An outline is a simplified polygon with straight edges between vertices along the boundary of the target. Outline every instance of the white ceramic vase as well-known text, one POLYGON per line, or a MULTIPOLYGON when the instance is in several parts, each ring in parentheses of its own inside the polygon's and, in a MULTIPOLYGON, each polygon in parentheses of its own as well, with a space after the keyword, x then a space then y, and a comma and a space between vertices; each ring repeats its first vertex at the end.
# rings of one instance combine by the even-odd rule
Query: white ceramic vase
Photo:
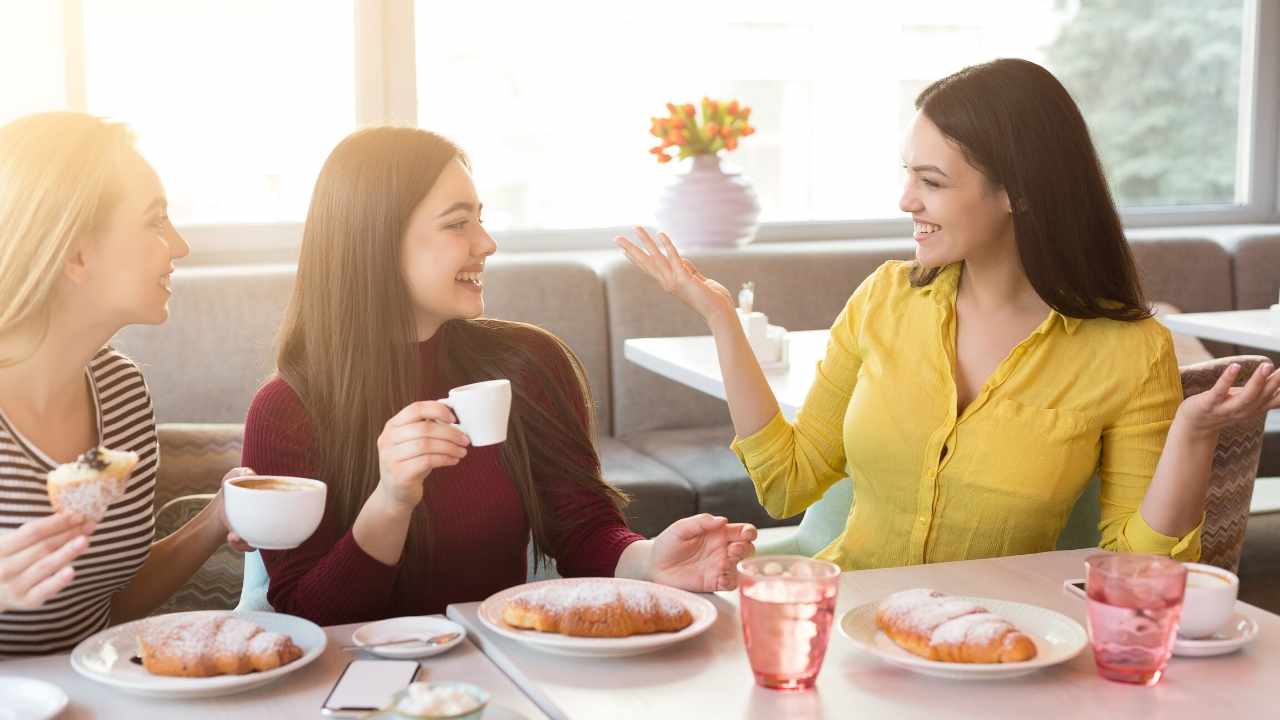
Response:
POLYGON ((758 227, 759 205, 755 191, 749 181, 739 173, 723 171, 717 154, 693 156, 693 164, 688 172, 677 176, 660 195, 656 215, 659 229, 667 233, 679 247, 738 247, 753 241, 758 227))

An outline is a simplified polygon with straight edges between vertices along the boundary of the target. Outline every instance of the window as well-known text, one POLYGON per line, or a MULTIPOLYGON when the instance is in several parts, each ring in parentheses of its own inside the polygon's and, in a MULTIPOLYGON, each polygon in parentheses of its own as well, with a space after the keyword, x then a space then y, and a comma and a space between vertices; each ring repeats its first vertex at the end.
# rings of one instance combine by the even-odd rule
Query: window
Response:
POLYGON ((469 3, 418 2, 415 11, 419 126, 453 137, 470 153, 491 226, 500 229, 612 226, 649 220, 660 185, 680 164, 658 167, 649 154, 648 117, 663 114, 665 102, 695 102, 704 96, 736 98, 752 107, 757 132, 726 158, 744 168, 760 195, 763 222, 899 218, 901 134, 912 114, 914 98, 928 83, 969 64, 1007 55, 1042 62, 1063 80, 1086 114, 1119 201, 1123 206, 1232 204, 1240 200, 1237 132, 1243 0, 1128 2, 1037 0, 1025 2, 927 0, 900 4, 823 3, 812 0, 694 4, 671 0, 629 4, 573 3, 550 16, 542 6, 477 0, 469 3))
POLYGON ((24 93, 28 100, 7 115, 69 107, 127 122, 136 132, 139 150, 154 165, 169 195, 171 216, 178 225, 303 220, 317 172, 335 143, 355 128, 353 13, 351 1, 235 0, 176 2, 169 0, 80 0, 60 3, 16 3, 19 22, 1 24, 14 36, 32 38, 22 53, 43 47, 59 48, 56 60, 83 58, 68 66, 70 87, 83 87, 82 99, 62 97, 62 62, 35 63, 43 70, 29 78, 8 70, 4 75, 45 91, 24 93))

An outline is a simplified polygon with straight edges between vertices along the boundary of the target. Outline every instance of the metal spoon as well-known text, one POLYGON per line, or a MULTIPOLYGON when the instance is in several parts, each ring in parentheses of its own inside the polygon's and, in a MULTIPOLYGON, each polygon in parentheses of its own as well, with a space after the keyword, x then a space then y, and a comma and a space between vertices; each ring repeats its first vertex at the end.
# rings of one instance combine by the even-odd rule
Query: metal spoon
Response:
POLYGON ((374 650, 392 646, 414 643, 418 643, 429 646, 435 646, 449 643, 461 636, 459 632, 450 632, 432 636, 411 636, 373 645, 347 645, 342 648, 346 651, 357 650, 374 650))

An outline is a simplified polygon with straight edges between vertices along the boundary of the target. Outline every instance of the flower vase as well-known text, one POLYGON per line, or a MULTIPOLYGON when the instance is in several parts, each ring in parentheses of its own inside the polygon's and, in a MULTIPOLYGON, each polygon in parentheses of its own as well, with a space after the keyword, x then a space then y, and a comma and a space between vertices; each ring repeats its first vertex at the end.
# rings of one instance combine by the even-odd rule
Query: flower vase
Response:
POLYGON ((714 154, 695 155, 689 172, 677 176, 660 195, 655 215, 659 226, 679 247, 738 247, 753 241, 758 227, 759 205, 755 191, 748 179, 736 172, 727 172, 721 167, 720 158, 714 154))

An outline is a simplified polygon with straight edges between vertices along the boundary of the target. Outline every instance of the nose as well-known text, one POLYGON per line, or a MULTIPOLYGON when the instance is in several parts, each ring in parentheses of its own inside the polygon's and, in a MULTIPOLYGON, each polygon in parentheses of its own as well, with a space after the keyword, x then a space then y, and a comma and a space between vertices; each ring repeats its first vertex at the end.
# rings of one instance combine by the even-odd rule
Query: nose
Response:
POLYGON ((900 198, 899 204, 899 208, 902 212, 910 214, 922 211, 924 207, 923 203, 918 196, 912 182, 908 178, 904 185, 903 192, 900 198))
POLYGON ((496 253, 497 247, 496 243, 487 230, 480 226, 480 237, 476 249, 478 255, 482 257, 487 257, 496 253))
POLYGON ((169 248, 170 254, 172 259, 179 259, 187 256, 190 251, 189 245, 178 231, 170 224, 165 235, 165 240, 169 248))

